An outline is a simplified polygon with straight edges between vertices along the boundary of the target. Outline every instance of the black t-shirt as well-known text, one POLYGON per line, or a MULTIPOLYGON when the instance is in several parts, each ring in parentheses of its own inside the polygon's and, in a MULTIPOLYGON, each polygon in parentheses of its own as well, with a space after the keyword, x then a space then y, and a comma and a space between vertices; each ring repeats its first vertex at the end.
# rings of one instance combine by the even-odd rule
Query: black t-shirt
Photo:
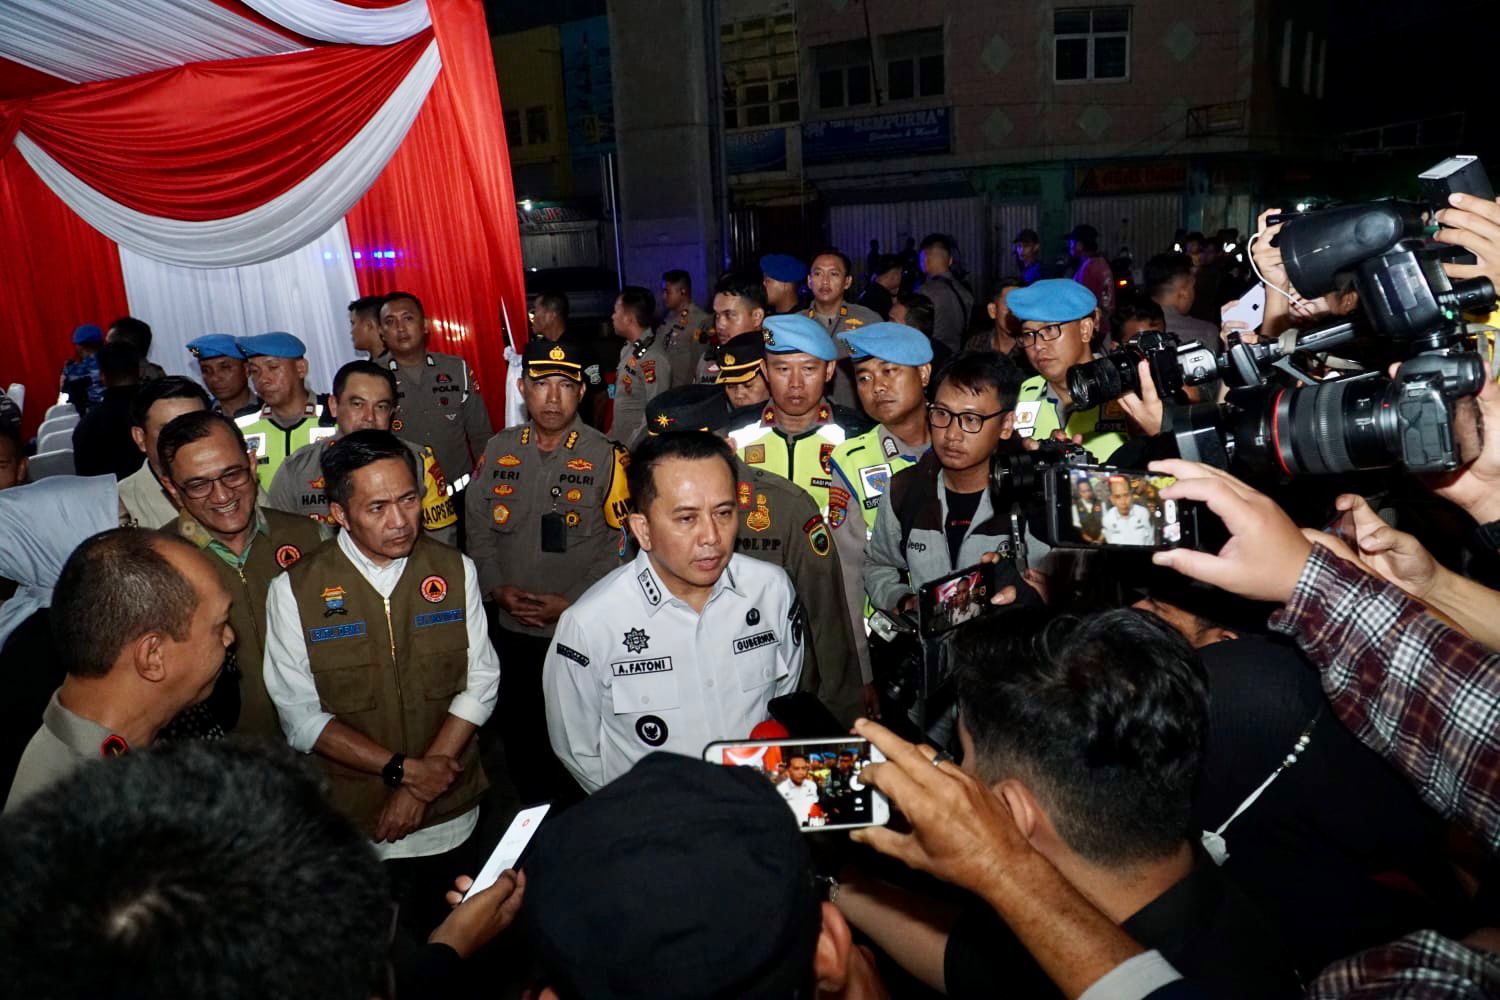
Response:
MULTIPOLYGON (((1300 991, 1280 937, 1267 917, 1200 851, 1195 851, 1195 863, 1191 873, 1121 924, 1123 929, 1142 946, 1158 950, 1182 975, 1217 999, 1264 1000, 1297 996, 1300 991)), ((1059 991, 993 909, 978 903, 961 916, 950 934, 944 960, 946 995, 951 998, 1058 998, 1059 991)))
POLYGON ((957 567, 958 555, 964 538, 974 518, 984 491, 969 493, 957 493, 945 487, 947 510, 947 515, 944 526, 950 555, 950 561, 957 567))

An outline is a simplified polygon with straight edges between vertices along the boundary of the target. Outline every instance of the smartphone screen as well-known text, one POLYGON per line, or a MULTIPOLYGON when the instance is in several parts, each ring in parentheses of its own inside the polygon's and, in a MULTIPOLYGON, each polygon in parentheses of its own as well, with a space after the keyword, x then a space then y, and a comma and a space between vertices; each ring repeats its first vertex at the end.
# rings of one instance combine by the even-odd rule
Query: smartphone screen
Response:
POLYGON ((828 740, 782 740, 711 743, 705 750, 704 759, 713 764, 753 768, 763 776, 783 798, 803 832, 817 832, 886 824, 889 820, 889 803, 883 795, 860 782, 860 772, 871 763, 885 760, 882 754, 868 740, 848 737, 828 740))
POLYGON ((920 629, 923 635, 932 636, 944 633, 1002 608, 989 603, 995 592, 995 564, 977 564, 919 587, 918 606, 920 629))
POLYGON ((551 804, 541 804, 523 809, 517 814, 483 867, 464 896, 465 900, 493 885, 505 870, 514 868, 549 810, 551 804))
POLYGON ((1058 511, 1057 524, 1058 543, 1078 547, 1118 547, 1144 549, 1159 549, 1189 546, 1194 542, 1193 517, 1183 517, 1190 512, 1187 505, 1160 496, 1160 491, 1175 482, 1174 477, 1147 472, 1088 466, 1075 466, 1058 470, 1065 476, 1067 489, 1056 498, 1066 509, 1058 511))

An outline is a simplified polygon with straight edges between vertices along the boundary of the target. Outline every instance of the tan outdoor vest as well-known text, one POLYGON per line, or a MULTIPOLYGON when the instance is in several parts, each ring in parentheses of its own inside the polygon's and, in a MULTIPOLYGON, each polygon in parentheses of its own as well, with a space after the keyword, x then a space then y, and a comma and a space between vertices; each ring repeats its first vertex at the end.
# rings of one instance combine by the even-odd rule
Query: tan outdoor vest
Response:
MULTIPOLYGON (((289 574, 307 646, 312 672, 323 709, 380 745, 412 757, 422 756, 446 719, 451 698, 466 688, 469 656, 465 618, 464 568, 458 551, 420 535, 388 606, 335 543, 299 563, 289 574)), ((390 793, 379 775, 362 773, 318 755, 335 804, 370 834, 390 793)), ((478 758, 477 740, 471 740, 460 759, 464 769, 446 793, 428 805, 424 828, 461 815, 476 804, 488 786, 478 758)))

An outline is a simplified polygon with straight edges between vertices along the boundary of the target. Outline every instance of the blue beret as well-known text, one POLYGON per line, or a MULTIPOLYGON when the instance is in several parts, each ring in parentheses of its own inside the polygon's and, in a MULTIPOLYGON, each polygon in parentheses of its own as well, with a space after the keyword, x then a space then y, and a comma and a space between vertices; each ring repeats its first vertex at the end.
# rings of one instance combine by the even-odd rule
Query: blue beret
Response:
POLYGON ((896 364, 914 366, 930 363, 934 357, 930 340, 919 329, 894 322, 879 322, 841 333, 837 336, 848 345, 852 359, 856 361, 871 357, 896 364))
POLYGON ((202 360, 225 357, 243 361, 243 357, 234 337, 226 334, 206 334, 187 343, 186 348, 197 359, 202 360))
POLYGON ((838 358, 837 348, 826 330, 819 322, 799 313, 769 317, 765 321, 765 349, 768 354, 806 353, 824 361, 834 361, 838 358))
POLYGON ((72 344, 77 345, 100 343, 104 340, 104 334, 100 327, 94 324, 84 324, 76 327, 72 334, 72 344))
POLYGON ((1078 282, 1064 278, 1040 280, 1027 287, 1015 289, 1007 296, 1006 305, 1018 320, 1051 323, 1069 322, 1089 315, 1099 306, 1094 293, 1078 282))
POLYGON ((799 284, 806 280, 809 273, 808 267, 796 258, 785 254, 764 255, 760 260, 760 268, 765 276, 780 282, 799 284))
POLYGON ((297 359, 303 358, 307 352, 303 341, 289 333, 276 331, 253 336, 237 338, 237 344, 241 353, 247 358, 263 356, 297 359))

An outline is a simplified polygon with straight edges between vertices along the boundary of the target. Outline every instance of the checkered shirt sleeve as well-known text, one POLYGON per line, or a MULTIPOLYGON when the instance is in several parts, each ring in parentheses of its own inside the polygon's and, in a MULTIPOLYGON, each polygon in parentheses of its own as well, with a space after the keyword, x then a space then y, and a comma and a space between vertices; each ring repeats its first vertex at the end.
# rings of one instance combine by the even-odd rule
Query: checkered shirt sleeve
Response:
POLYGON ((1500 956, 1465 946, 1430 930, 1422 930, 1339 961, 1326 968, 1308 988, 1304 1000, 1393 1000, 1452 1000, 1459 998, 1478 1000, 1500 995, 1500 956))
POLYGON ((1271 628, 1291 636, 1321 670, 1323 687, 1340 719, 1358 738, 1399 768, 1432 808, 1471 827, 1494 850, 1500 850, 1500 655, 1434 618, 1398 588, 1364 572, 1319 545, 1313 551, 1287 605, 1271 617, 1271 628))

